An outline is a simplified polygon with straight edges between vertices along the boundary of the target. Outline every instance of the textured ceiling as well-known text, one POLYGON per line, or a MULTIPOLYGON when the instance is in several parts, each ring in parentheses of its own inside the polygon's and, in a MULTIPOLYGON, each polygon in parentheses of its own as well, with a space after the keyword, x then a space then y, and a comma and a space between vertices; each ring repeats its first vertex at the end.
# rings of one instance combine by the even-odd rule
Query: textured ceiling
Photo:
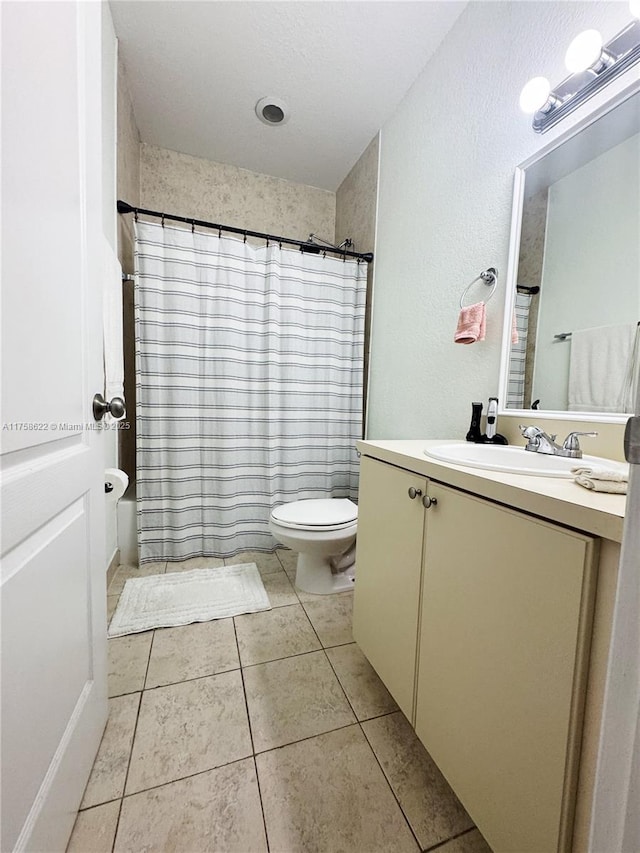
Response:
POLYGON ((110 4, 142 141, 188 154, 335 191, 376 132, 391 115, 465 6, 466 2, 375 2, 368 0, 357 2, 246 2, 242 0, 212 0, 205 2, 146 0, 111 0, 110 4), (267 126, 258 120, 254 111, 256 102, 265 95, 281 97, 290 107, 291 117, 285 125, 267 126))

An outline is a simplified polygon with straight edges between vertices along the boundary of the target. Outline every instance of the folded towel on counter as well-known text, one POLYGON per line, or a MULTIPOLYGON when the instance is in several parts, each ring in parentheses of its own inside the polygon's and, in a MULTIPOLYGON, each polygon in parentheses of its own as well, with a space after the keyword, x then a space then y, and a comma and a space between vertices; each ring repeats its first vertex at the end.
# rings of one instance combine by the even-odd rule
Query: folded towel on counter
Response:
POLYGON ((457 327, 454 336, 454 343, 471 344, 485 339, 486 321, 485 302, 480 302, 470 306, 462 308, 460 312, 457 327))
POLYGON ((629 466, 621 463, 619 467, 613 468, 600 465, 575 465, 571 470, 575 477, 575 482, 583 487, 600 492, 627 494, 629 475, 629 466))

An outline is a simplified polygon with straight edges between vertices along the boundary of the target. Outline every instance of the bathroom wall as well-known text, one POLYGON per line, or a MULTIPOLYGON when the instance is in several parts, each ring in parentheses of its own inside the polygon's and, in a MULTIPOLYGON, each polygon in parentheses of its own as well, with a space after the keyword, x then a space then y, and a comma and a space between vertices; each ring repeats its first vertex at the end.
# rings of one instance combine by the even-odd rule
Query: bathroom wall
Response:
MULTIPOLYGON (((514 168, 629 83, 629 73, 541 137, 533 132, 530 119, 519 110, 518 93, 530 77, 544 73, 555 84, 566 76, 563 59, 570 40, 582 30, 596 26, 607 40, 630 21, 628 4, 619 2, 528 3, 470 2, 392 118, 382 127, 372 338, 372 359, 368 435, 372 438, 463 437, 468 429, 472 400, 484 400, 497 393, 514 168), (452 342, 462 289, 487 266, 496 266, 501 274, 498 292, 488 305, 486 341, 465 347, 452 342)), ((468 295, 473 300, 481 298, 481 285, 468 295)))
MULTIPOLYGON (((140 203, 140 135, 136 122, 129 90, 126 68, 120 56, 118 62, 117 105, 118 122, 117 133, 117 197, 137 207, 140 203)), ((118 236, 119 258, 125 272, 133 273, 133 232, 131 216, 118 216, 118 236)))
MULTIPOLYGON (((353 240, 353 251, 369 252, 374 250, 375 240, 379 155, 379 135, 377 134, 368 146, 341 184, 336 193, 336 221, 335 234, 338 245, 346 236, 353 240)), ((369 263, 367 273, 367 296, 365 316, 365 342, 364 375, 366 383, 370 358, 370 337, 372 298, 372 287, 374 263, 369 263)), ((364 411, 366 411, 368 389, 365 383, 364 411)))
MULTIPOLYGON (((118 58, 117 108, 117 198, 138 206, 140 202, 140 137, 135 118, 127 80, 127 75, 123 60, 118 58)), ((129 428, 119 431, 119 467, 127 473, 131 481, 135 480, 135 396, 133 282, 123 282, 123 336, 125 356, 125 398, 128 411, 123 424, 129 428)), ((128 216, 118 216, 118 256, 124 272, 131 275, 134 269, 133 254, 133 218, 128 216)))
POLYGON ((146 208, 263 232, 305 240, 312 232, 326 241, 334 242, 336 199, 332 192, 256 173, 233 166, 210 161, 142 143, 140 158, 140 205, 146 208))

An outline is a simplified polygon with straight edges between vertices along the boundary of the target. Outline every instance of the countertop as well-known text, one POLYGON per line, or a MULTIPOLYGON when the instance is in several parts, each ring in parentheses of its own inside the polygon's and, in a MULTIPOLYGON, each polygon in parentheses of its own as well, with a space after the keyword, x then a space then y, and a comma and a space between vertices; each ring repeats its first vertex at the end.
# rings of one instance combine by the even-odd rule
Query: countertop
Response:
POLYGON ((487 470, 452 464, 425 456, 424 450, 430 446, 456 442, 444 440, 401 440, 357 441, 357 448, 360 453, 422 475, 445 485, 449 485, 560 524, 616 542, 621 542, 626 502, 626 495, 599 493, 583 488, 570 479, 525 475, 487 470))

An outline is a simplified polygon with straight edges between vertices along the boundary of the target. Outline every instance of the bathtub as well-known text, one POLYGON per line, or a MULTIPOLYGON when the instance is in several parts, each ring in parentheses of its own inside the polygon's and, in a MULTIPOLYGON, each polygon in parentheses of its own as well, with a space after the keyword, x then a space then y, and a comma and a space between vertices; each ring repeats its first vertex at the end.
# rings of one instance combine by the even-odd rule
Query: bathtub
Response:
POLYGON ((132 483, 119 502, 117 508, 117 539, 120 552, 120 560, 122 564, 133 565, 138 565, 138 550, 135 483, 132 483))

